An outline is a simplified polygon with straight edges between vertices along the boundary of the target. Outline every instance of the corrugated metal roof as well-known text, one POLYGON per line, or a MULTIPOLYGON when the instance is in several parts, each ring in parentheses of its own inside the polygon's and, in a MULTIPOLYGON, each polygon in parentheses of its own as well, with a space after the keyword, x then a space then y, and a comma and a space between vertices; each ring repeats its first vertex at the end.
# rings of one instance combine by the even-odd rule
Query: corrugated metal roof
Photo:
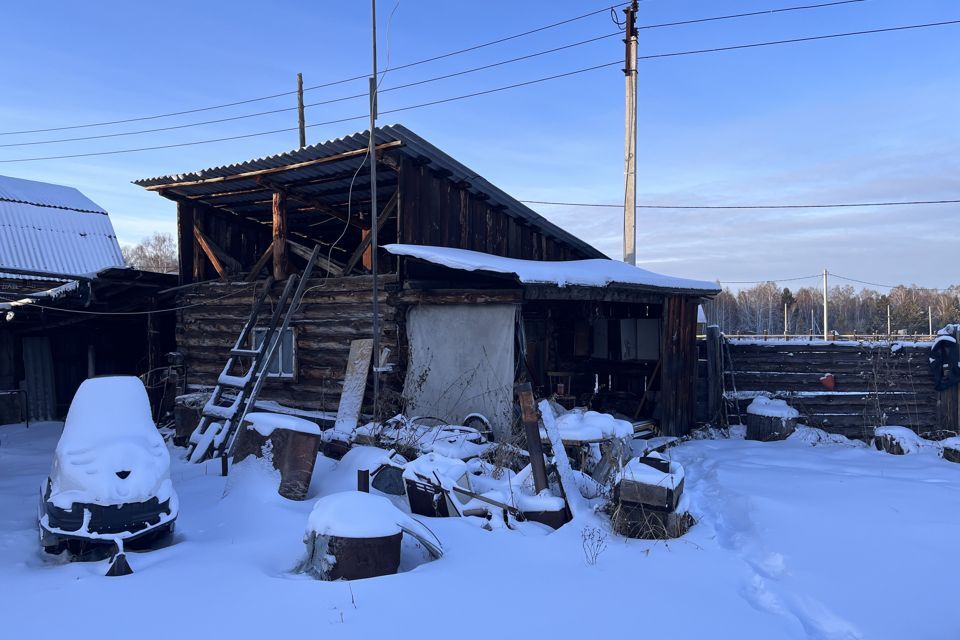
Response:
POLYGON ((90 275, 104 268, 123 266, 122 253, 109 217, 105 211, 75 188, 9 177, 0 175, 0 272, 6 267, 39 272, 73 275, 90 275))
MULTIPOLYGON (((449 155, 402 125, 395 124, 376 128, 374 142, 378 145, 399 141, 403 145, 397 151, 413 158, 428 159, 433 168, 448 171, 452 181, 469 183, 471 192, 485 194, 493 204, 502 205, 507 214, 538 228, 545 234, 578 249, 588 257, 607 258, 604 254, 587 243, 550 222, 449 155)), ((368 130, 351 135, 287 152, 243 162, 186 173, 137 180, 133 183, 143 187, 155 187, 169 184, 171 189, 192 197, 219 193, 226 190, 238 191, 256 186, 256 178, 231 180, 228 189, 220 182, 190 186, 180 190, 175 184, 226 177, 253 171, 278 168, 366 148, 369 135, 368 130)), ((296 181, 328 177, 357 168, 363 161, 362 155, 337 163, 336 167, 326 164, 316 164, 296 169, 296 181)), ((241 195, 234 199, 218 199, 219 203, 226 206, 243 206, 245 198, 241 195)), ((366 184, 364 176, 358 176, 356 185, 359 189, 366 184)), ((323 185, 328 188, 338 183, 334 182, 323 185)))

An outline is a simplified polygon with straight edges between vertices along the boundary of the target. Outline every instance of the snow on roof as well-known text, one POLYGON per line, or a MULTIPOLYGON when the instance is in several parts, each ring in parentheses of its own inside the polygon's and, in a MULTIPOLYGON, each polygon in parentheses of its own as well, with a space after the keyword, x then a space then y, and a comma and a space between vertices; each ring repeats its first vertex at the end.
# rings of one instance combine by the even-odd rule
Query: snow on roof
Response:
POLYGON ((719 288, 715 283, 673 277, 659 274, 618 261, 606 259, 595 259, 564 261, 536 261, 508 258, 462 249, 404 244, 390 244, 383 247, 393 254, 412 257, 450 268, 468 271, 485 271, 514 274, 524 284, 553 284, 561 287, 571 285, 601 287, 613 284, 640 286, 676 290, 719 292, 719 288))
POLYGON ((0 176, 0 272, 4 266, 31 271, 72 275, 88 275, 109 267, 119 267, 124 265, 120 247, 107 212, 97 205, 75 188, 4 176, 0 176))

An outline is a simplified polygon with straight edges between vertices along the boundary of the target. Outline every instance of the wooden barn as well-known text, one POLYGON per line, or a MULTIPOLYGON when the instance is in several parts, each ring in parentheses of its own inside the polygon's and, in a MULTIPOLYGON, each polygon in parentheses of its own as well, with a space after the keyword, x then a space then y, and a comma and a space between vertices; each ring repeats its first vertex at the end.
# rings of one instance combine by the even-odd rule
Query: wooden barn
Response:
POLYGON ((473 411, 488 416, 498 437, 512 431, 514 382, 529 380, 541 395, 555 395, 560 402, 614 411, 632 418, 655 417, 666 434, 684 433, 693 425, 697 303, 719 291, 712 283, 666 277, 611 260, 581 239, 554 225, 404 126, 394 125, 376 129, 377 202, 371 202, 366 132, 256 160, 135 182, 177 203, 181 281, 176 336, 191 389, 210 389, 220 381, 243 385, 250 379, 223 371, 228 358, 239 358, 263 342, 261 325, 243 331, 265 286, 271 287, 263 305, 276 305, 288 276, 302 271, 308 259, 314 265, 312 278, 302 288, 303 297, 279 339, 260 398, 298 411, 333 412, 338 408, 351 342, 372 336, 371 207, 378 208, 381 323, 380 406, 373 408, 366 393, 364 413, 429 415, 457 424, 473 411))
POLYGON ((63 419, 78 385, 89 376, 109 374, 140 375, 161 364, 164 352, 172 350, 173 314, 146 313, 161 303, 158 294, 176 285, 176 276, 126 269, 108 213, 75 188, 0 175, 0 422, 63 419))

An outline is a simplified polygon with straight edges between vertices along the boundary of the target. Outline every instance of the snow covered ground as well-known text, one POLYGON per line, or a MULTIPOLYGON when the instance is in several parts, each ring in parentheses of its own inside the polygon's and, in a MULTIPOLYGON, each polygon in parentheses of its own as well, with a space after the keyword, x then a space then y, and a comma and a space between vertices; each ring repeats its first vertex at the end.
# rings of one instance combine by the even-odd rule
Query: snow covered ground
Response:
MULTIPOLYGON (((480 529, 478 519, 423 519, 444 543, 445 557, 388 577, 355 582, 321 582, 290 572, 303 555, 303 534, 314 500, 293 503, 278 496, 272 472, 254 459, 237 466, 228 480, 219 476, 217 462, 208 466, 184 464, 182 450, 173 449, 172 477, 182 503, 174 545, 149 553, 127 553, 134 575, 105 578, 106 561, 79 564, 41 556, 35 522, 39 486, 46 474, 61 425, 0 426, 0 626, 3 637, 139 638, 250 637, 422 638, 607 637, 777 639, 960 638, 960 622, 952 608, 960 531, 960 467, 926 453, 894 457, 868 448, 820 441, 804 430, 787 442, 759 443, 733 439, 692 441, 669 451, 686 469, 686 503, 701 520, 683 539, 665 543, 616 538, 602 517, 589 515, 550 535, 538 524, 524 524, 514 531, 480 529), (607 543, 592 565, 584 548, 584 536, 607 543)), ((352 472, 320 459, 312 497, 352 487, 352 472)))

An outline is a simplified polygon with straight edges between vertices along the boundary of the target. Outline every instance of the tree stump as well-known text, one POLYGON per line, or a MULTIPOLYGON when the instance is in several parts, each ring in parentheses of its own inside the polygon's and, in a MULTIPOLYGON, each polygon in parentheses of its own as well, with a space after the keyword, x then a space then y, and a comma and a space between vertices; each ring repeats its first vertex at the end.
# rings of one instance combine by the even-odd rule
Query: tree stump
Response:
POLYGON ((791 407, 783 400, 777 400, 761 396, 754 399, 747 408, 746 423, 746 440, 766 441, 783 440, 794 432, 799 416, 799 412, 791 407))

